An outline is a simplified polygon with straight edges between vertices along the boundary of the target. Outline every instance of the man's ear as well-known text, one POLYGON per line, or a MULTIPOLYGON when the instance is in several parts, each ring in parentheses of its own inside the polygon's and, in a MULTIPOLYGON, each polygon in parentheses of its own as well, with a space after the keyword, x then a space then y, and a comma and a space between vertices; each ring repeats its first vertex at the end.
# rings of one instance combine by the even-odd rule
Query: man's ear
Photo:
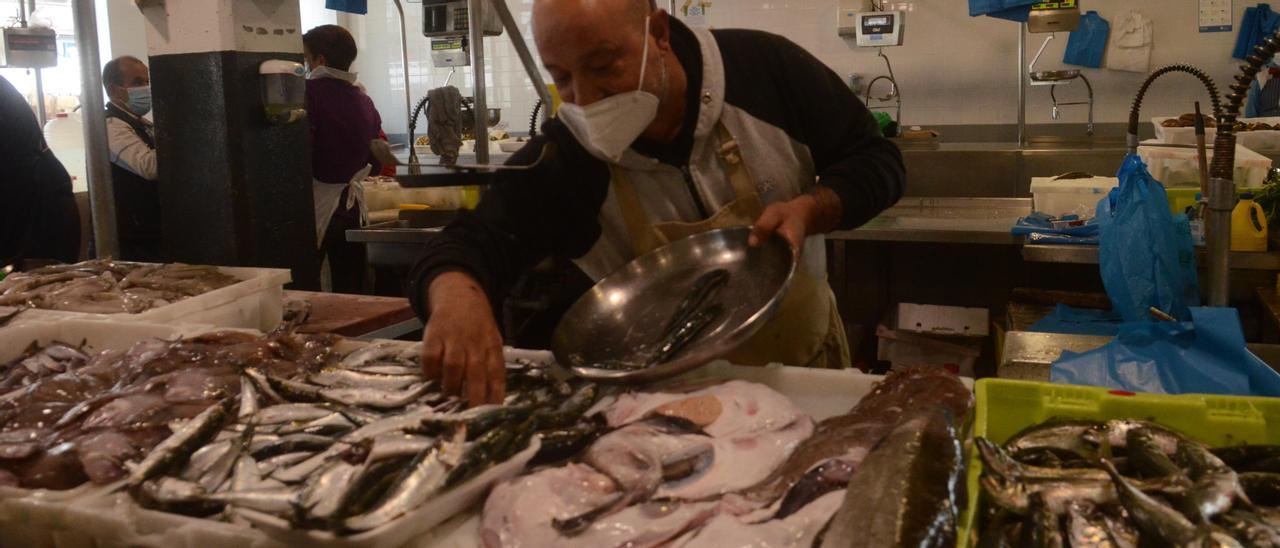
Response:
POLYGON ((670 49, 670 15, 664 10, 659 9, 654 11, 650 16, 650 34, 654 37, 659 49, 665 51, 670 49))

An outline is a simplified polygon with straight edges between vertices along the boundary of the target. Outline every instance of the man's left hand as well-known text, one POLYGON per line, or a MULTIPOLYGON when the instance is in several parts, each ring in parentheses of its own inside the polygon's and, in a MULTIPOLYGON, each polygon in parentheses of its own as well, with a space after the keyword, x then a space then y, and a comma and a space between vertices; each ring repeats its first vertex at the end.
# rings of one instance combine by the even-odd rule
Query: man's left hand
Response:
POLYGON ((809 235, 823 233, 833 230, 838 226, 841 213, 839 197, 829 188, 818 186, 812 190, 790 201, 770 204, 755 222, 749 240, 749 245, 758 246, 770 235, 776 233, 789 243, 798 257, 803 250, 804 239, 809 235))

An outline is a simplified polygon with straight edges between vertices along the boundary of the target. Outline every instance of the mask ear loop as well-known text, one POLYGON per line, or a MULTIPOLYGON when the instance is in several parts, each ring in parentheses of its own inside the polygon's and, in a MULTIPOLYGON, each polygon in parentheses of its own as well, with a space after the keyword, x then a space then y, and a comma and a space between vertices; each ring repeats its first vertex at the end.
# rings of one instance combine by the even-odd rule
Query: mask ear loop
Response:
POLYGON ((647 54, 649 47, 649 33, 651 16, 646 15, 645 22, 645 26, 643 38, 644 42, 642 53, 642 61, 640 75, 640 79, 637 87, 637 91, 643 91, 643 86, 645 73, 647 66, 647 54))

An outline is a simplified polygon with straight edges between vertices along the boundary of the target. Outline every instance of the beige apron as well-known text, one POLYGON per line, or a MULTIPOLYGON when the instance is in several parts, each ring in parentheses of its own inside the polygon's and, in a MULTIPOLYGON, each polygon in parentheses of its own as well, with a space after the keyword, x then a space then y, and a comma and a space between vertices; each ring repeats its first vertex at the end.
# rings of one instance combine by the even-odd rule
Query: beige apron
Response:
POLYGON ((357 172, 347 184, 332 184, 313 179, 313 195, 315 211, 317 249, 323 247, 323 242, 330 221, 340 204, 343 191, 349 189, 343 209, 348 209, 358 204, 360 209, 360 226, 366 226, 368 219, 368 211, 364 196, 364 187, 362 182, 371 172, 372 166, 367 165, 357 172))
MULTIPOLYGON (((845 331, 836 306, 834 295, 825 281, 798 268, 776 316, 747 341, 724 358, 733 363, 747 365, 765 365, 771 363, 826 368, 841 368, 850 366, 850 358, 845 331)), ((718 124, 718 154, 735 194, 735 199, 707 219, 699 222, 670 222, 650 223, 634 186, 621 169, 611 168, 614 190, 636 257, 679 239, 714 229, 752 225, 763 211, 763 204, 740 157, 737 144, 722 124, 718 124)))

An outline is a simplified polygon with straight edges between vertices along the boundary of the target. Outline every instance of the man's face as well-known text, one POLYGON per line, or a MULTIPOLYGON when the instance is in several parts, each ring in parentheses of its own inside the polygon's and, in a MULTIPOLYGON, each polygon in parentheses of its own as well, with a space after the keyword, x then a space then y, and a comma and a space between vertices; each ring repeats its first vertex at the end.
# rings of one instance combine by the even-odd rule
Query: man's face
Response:
POLYGON ((644 18, 629 6, 632 0, 541 0, 534 7, 534 37, 542 61, 552 78, 563 101, 584 106, 613 95, 636 90, 639 82, 645 40, 650 41, 644 89, 656 93, 661 87, 661 57, 669 46, 666 36, 666 18, 653 17, 650 35, 644 35, 644 18))
POLYGON ((324 56, 317 56, 311 53, 310 50, 304 47, 304 51, 303 56, 307 71, 313 70, 318 67, 325 65, 324 56))
POLYGON ((128 100, 128 89, 136 87, 150 86, 149 70, 147 66, 141 62, 129 61, 122 61, 123 85, 111 85, 109 91, 109 95, 112 100, 120 104, 125 104, 128 100))

